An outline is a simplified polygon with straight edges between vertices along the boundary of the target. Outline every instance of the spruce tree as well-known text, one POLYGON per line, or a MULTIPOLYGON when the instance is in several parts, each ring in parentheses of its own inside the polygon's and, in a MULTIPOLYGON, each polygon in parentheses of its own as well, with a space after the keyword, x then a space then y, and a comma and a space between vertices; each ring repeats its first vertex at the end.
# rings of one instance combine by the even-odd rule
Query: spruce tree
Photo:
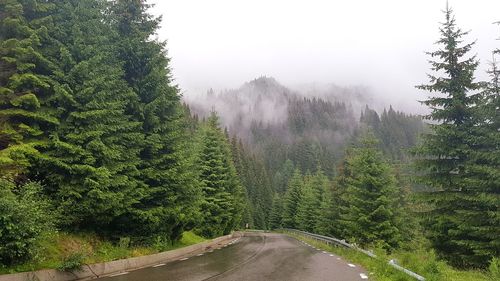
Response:
POLYGON ((37 5, 29 5, 27 1, 10 0, 0 2, 0 69, 0 168, 2 175, 20 180, 19 176, 27 171, 24 169, 30 165, 30 159, 39 158, 40 154, 38 148, 46 143, 51 131, 59 124, 56 97, 60 89, 57 84, 51 77, 54 71, 54 64, 40 50, 47 33, 47 26, 32 23, 35 22, 49 22, 50 18, 43 13, 51 8, 51 4, 43 3, 37 3, 37 5))
POLYGON ((331 202, 332 191, 331 190, 331 183, 328 178, 323 172, 321 168, 319 168, 313 177, 312 181, 312 185, 314 194, 314 206, 315 204, 314 213, 314 219, 311 223, 313 224, 312 228, 312 232, 316 233, 320 233, 323 229, 322 220, 323 216, 327 215, 329 212, 325 212, 331 202))
MULTIPOLYGON (((488 125, 483 125, 481 115, 486 113, 481 107, 482 94, 477 91, 482 85, 474 81, 474 73, 478 65, 477 59, 469 54, 475 43, 463 43, 463 37, 468 34, 457 27, 452 10, 447 7, 445 14, 445 20, 440 29, 441 37, 437 43, 443 47, 439 50, 429 53, 437 61, 431 61, 432 70, 443 74, 439 76, 430 75, 430 84, 417 87, 436 94, 423 102, 432 109, 427 118, 437 123, 430 126, 432 132, 424 136, 423 142, 416 151, 418 157, 417 166, 422 175, 422 180, 430 189, 423 197, 429 206, 429 210, 425 215, 429 237, 438 254, 453 265, 461 267, 485 267, 493 255, 498 255, 498 162, 494 163, 496 157, 494 151, 498 151, 498 143, 492 146, 493 136, 498 133, 498 127, 492 135, 486 134, 488 125)), ((496 113, 485 118, 491 119, 496 113)))
POLYGON ((229 233, 233 229, 239 225, 244 205, 244 193, 232 161, 230 149, 225 136, 219 127, 218 117, 214 111, 202 127, 198 165, 200 172, 201 185, 203 196, 201 204, 201 212, 202 220, 196 231, 206 237, 214 237, 229 233))
POLYGON ((311 232, 314 230, 315 221, 316 217, 316 209, 318 205, 316 201, 316 198, 312 183, 312 177, 310 174, 306 174, 303 181, 302 190, 301 188, 302 194, 301 199, 298 203, 297 210, 295 217, 296 224, 296 228, 306 231, 311 232))
POLYGON ((122 79, 121 64, 114 51, 113 45, 117 35, 107 23, 103 12, 106 8, 106 1, 60 1, 55 4, 51 18, 55 24, 49 32, 51 39, 44 47, 42 51, 50 55, 58 45, 58 55, 62 58, 56 63, 57 71, 52 77, 66 90, 66 102, 59 104, 56 108, 60 109, 59 122, 57 129, 51 132, 51 139, 42 150, 44 156, 37 161, 29 176, 47 184, 46 191, 55 200, 63 215, 63 224, 67 226, 99 231, 105 233, 112 230, 114 219, 128 211, 140 195, 139 188, 140 182, 136 181, 139 149, 136 144, 143 138, 140 132, 140 123, 134 121, 125 113, 129 100, 133 99, 133 92, 122 79))
POLYGON ((275 194, 273 199, 273 203, 270 215, 269 223, 270 227, 270 229, 279 229, 283 228, 283 199, 280 194, 275 194))
POLYGON ((322 202, 328 200, 323 198, 326 194, 328 187, 328 180, 321 170, 320 168, 315 174, 304 177, 304 183, 302 195, 302 199, 299 203, 297 213, 297 224, 300 229, 310 232, 316 232, 318 229, 320 218, 323 214, 321 212, 322 202))
POLYGON ((296 169, 292 177, 289 182, 287 191, 284 196, 283 207, 283 227, 288 228, 298 228, 297 218, 297 214, 299 203, 302 199, 302 188, 304 184, 302 174, 299 169, 296 169))
POLYGON ((140 144, 139 178, 145 185, 141 192, 142 196, 131 211, 122 217, 121 221, 124 226, 132 223, 141 235, 160 233, 171 241, 179 239, 185 227, 189 227, 196 219, 200 192, 193 157, 189 153, 191 144, 184 128, 184 112, 181 105, 179 89, 172 81, 165 43, 154 39, 161 20, 148 13, 150 5, 138 0, 113 0, 109 14, 111 21, 119 36, 115 46, 119 58, 123 63, 123 77, 135 95, 129 102, 126 112, 132 116, 132 121, 140 123, 144 138, 137 140, 140 144))
POLYGON ((377 244, 388 250, 398 247, 401 237, 398 227, 399 220, 397 216, 399 212, 397 203, 398 197, 398 192, 396 188, 396 181, 390 167, 384 160, 382 154, 377 148, 376 140, 369 134, 363 137, 358 147, 354 148, 349 156, 346 160, 349 167, 350 172, 346 179, 346 191, 343 193, 340 222, 345 229, 345 233, 351 241, 362 245, 377 244))

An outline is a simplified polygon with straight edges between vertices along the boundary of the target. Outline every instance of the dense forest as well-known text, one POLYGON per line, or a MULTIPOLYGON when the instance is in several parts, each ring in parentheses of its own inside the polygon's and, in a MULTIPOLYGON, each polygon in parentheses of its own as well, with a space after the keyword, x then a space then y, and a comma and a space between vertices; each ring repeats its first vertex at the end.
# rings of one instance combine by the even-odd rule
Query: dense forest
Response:
POLYGON ((127 237, 133 245, 172 244, 188 230, 207 238, 221 236, 246 227, 261 229, 293 228, 340 238, 364 247, 374 247, 390 252, 424 241, 444 260, 457 268, 485 268, 500 261, 500 140, 499 127, 500 72, 493 61, 489 70, 490 81, 477 82, 475 77, 479 63, 472 54, 473 43, 463 43, 464 32, 457 27, 451 9, 446 9, 438 50, 430 53, 432 74, 428 85, 417 86, 430 96, 424 103, 431 110, 428 116, 417 116, 398 111, 389 105, 381 112, 346 98, 350 93, 344 89, 332 96, 290 90, 272 78, 261 77, 246 83, 238 89, 216 93, 212 90, 197 100, 183 100, 171 73, 166 43, 154 38, 162 20, 149 13, 149 5, 137 0, 68 0, 58 1, 2 0, 0 7, 0 266, 10 266, 36 258, 40 239, 52 232, 94 233, 116 244, 127 237))

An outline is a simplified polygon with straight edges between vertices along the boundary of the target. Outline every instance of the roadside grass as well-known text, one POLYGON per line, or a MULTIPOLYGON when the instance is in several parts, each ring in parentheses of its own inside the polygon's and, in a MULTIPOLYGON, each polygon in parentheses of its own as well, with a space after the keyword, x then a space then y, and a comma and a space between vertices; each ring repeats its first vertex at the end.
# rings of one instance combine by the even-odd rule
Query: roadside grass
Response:
POLYGON ((191 232, 184 232, 180 241, 173 243, 162 243, 162 247, 154 246, 129 246, 129 238, 122 238, 119 243, 114 243, 104 240, 96 235, 88 233, 73 234, 60 232, 45 236, 39 247, 39 253, 32 260, 25 263, 10 267, 4 267, 0 266, 0 274, 4 274, 29 271, 43 269, 56 268, 61 270, 78 268, 79 265, 96 263, 141 256, 153 254, 162 251, 167 251, 199 243, 208 240, 191 232))
POLYGON ((426 281, 487 281, 496 280, 492 273, 485 271, 474 270, 464 271, 455 269, 448 265, 443 261, 439 261, 433 252, 423 250, 409 251, 401 251, 388 255, 381 251, 375 251, 377 258, 372 258, 360 252, 350 249, 336 246, 328 245, 322 242, 295 234, 287 233, 285 234, 308 243, 323 250, 331 252, 342 257, 348 262, 359 264, 365 268, 369 274, 369 279, 377 281, 415 281, 416 279, 394 268, 387 263, 391 259, 395 259, 398 264, 426 278, 426 281))

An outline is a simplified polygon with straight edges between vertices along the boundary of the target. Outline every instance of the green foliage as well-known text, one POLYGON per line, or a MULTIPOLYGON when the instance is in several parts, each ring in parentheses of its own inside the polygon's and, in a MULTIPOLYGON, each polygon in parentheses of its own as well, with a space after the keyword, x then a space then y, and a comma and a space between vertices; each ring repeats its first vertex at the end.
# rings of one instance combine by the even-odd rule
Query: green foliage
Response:
POLYGON ((44 144, 50 132, 58 123, 56 111, 52 109, 55 92, 54 88, 57 84, 50 76, 53 70, 53 66, 41 52, 40 46, 46 29, 32 24, 33 22, 46 19, 40 12, 51 6, 46 3, 38 3, 38 5, 27 5, 26 1, 0 1, 0 9, 2 13, 0 20, 0 27, 2 31, 0 35, 0 167, 3 175, 12 178, 20 177, 30 165, 29 159, 40 157, 37 147, 44 144))
POLYGON ((269 221, 270 229, 279 229, 283 228, 283 199, 280 194, 275 194, 273 200, 272 208, 269 221))
POLYGON ((340 222, 344 228, 344 233, 347 237, 351 237, 351 242, 355 242, 362 246, 378 244, 388 251, 398 247, 402 236, 400 232, 399 217, 400 211, 397 202, 398 191, 396 187, 396 180, 390 167, 384 160, 381 153, 376 146, 376 140, 369 134, 362 139, 359 147, 354 147, 345 162, 349 169, 349 173, 345 179, 345 191, 343 194, 343 203, 341 209, 341 217, 340 222))
POLYGON ((151 39, 159 28, 160 20, 147 12, 150 5, 140 1, 128 0, 114 1, 111 10, 112 25, 118 36, 115 41, 116 54, 123 65, 123 77, 134 94, 127 107, 131 120, 141 123, 142 138, 134 139, 140 146, 138 167, 140 183, 145 185, 138 190, 140 197, 131 197, 136 201, 134 207, 118 218, 118 229, 129 228, 136 230, 135 235, 141 237, 157 234, 168 236, 171 241, 179 240, 184 229, 193 227, 197 220, 200 198, 200 187, 198 181, 197 168, 193 167, 195 156, 184 127, 186 125, 178 88, 172 82, 168 59, 166 55, 165 42, 151 39))
POLYGON ((296 169, 292 177, 289 182, 287 191, 284 196, 283 209, 283 220, 282 218, 283 227, 288 228, 298 228, 297 217, 297 213, 300 201, 302 200, 303 193, 302 189, 304 182, 300 170, 296 169))
POLYGON ((416 279, 388 265, 387 261, 394 258, 398 264, 415 272, 423 276, 430 281, 485 281, 496 280, 494 275, 484 272, 472 270, 465 271, 455 269, 445 263, 437 258, 436 254, 431 251, 422 249, 407 251, 396 251, 387 256, 381 251, 377 251, 378 258, 374 259, 360 252, 349 249, 327 245, 318 241, 291 234, 288 234, 306 242, 316 247, 336 254, 341 256, 351 263, 360 264, 370 273, 370 278, 377 281, 391 281, 395 280, 406 281, 412 281, 416 279))
POLYGON ((383 152, 394 161, 404 162, 408 162, 409 160, 408 150, 416 145, 419 136, 424 130, 424 124, 419 116, 408 115, 402 112, 395 111, 391 106, 388 110, 384 110, 380 117, 375 111, 366 106, 365 110, 361 114, 360 122, 368 126, 373 132, 376 138, 380 140, 379 145, 383 152))
POLYGON ((463 44, 462 39, 467 33, 457 29, 452 11, 448 8, 445 12, 446 20, 440 29, 441 37, 438 42, 443 48, 428 54, 440 60, 431 62, 432 69, 444 75, 440 77, 429 75, 431 84, 418 87, 436 94, 423 102, 431 108, 431 113, 426 117, 439 123, 431 126, 431 133, 425 135, 422 143, 416 150, 417 159, 416 163, 423 183, 431 188, 422 197, 428 208, 423 212, 428 235, 439 256, 458 267, 475 267, 486 268, 491 258, 500 256, 500 224, 499 215, 500 197, 498 193, 500 181, 500 168, 498 123, 495 118, 498 114, 498 92, 496 86, 494 70, 492 80, 484 91, 477 91, 484 85, 474 81, 474 73, 478 65, 475 56, 468 56, 474 44, 463 44))
POLYGON ((235 136, 231 140, 231 148, 234 164, 238 175, 247 195, 248 201, 248 206, 251 217, 246 219, 243 223, 249 223, 250 228, 263 229, 268 229, 268 224, 272 205, 273 191, 271 186, 271 182, 264 163, 262 159, 253 154, 251 154, 243 144, 241 140, 239 142, 235 136))
POLYGON ((493 278, 498 279, 500 279, 500 258, 496 257, 493 257, 488 268, 489 271, 493 278))
POLYGON ((61 263, 57 268, 58 270, 63 271, 76 271, 81 270, 81 269, 84 264, 85 256, 83 253, 73 253, 66 257, 64 259, 61 263))
POLYGON ((232 155, 227 139, 219 127, 218 121, 218 117, 214 111, 202 128, 199 152, 199 162, 203 199, 201 206, 202 220, 196 231, 205 237, 213 237, 227 234, 240 224, 244 206, 244 192, 234 166, 232 155))
POLYGON ((311 176, 306 176, 304 179, 304 185, 302 191, 302 198, 298 205, 297 216, 297 224, 300 229, 310 232, 317 232, 320 227, 320 223, 322 216, 326 215, 326 213, 322 213, 322 201, 326 204, 327 198, 324 198, 327 194, 330 184, 328 180, 321 170, 318 170, 316 174, 311 176))
POLYGON ((28 183, 24 185, 16 187, 13 183, 4 179, 0 179, 0 264, 7 265, 17 264, 35 257, 39 252, 39 245, 44 236, 48 234, 53 228, 55 217, 51 211, 49 202, 41 196, 41 185, 34 183, 28 183))

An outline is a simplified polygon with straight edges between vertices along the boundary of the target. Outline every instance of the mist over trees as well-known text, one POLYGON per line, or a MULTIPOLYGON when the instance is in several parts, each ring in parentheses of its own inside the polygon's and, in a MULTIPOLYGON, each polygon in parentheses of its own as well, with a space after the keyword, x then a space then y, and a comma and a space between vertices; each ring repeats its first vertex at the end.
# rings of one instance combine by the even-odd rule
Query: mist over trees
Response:
POLYGON ((126 238, 134 245, 171 244, 179 240, 184 232, 190 230, 207 238, 217 237, 245 227, 261 229, 294 228, 344 239, 364 247, 376 247, 389 253, 408 246, 410 241, 428 241, 440 257, 456 267, 484 269, 499 256, 500 240, 500 147, 499 121, 500 73, 495 60, 488 71, 491 81, 475 81, 478 62, 472 54, 474 45, 462 42, 463 32, 457 27, 451 9, 446 10, 438 51, 430 52, 432 73, 429 84, 418 87, 431 96, 423 102, 430 108, 430 115, 422 117, 404 113, 392 107, 377 111, 363 90, 333 87, 327 90, 291 90, 269 77, 256 78, 237 89, 216 93, 212 90, 197 100, 181 100, 180 90, 173 81, 166 43, 154 38, 161 22, 149 12, 150 6, 143 1, 70 0, 54 1, 0 0, 0 228, 0 255, 0 266, 11 266, 35 258, 43 236, 59 231, 74 233, 94 233, 114 243, 126 238))
POLYGON ((11 0, 0 2, 1 52, 0 67, 0 139, 1 199, 0 261, 2 265, 17 264, 35 257, 39 239, 54 229, 73 233, 86 232, 95 233, 112 241, 125 237, 135 245, 170 244, 179 240, 184 231, 193 229, 210 237, 228 233, 239 226, 246 201, 246 195, 234 168, 229 142, 213 119, 203 122, 190 118, 188 109, 182 106, 178 88, 172 83, 165 43, 153 39, 161 20, 148 13, 149 5, 139 1, 128 0, 38 1, 11 0), (198 142, 190 142, 194 135, 198 142))

